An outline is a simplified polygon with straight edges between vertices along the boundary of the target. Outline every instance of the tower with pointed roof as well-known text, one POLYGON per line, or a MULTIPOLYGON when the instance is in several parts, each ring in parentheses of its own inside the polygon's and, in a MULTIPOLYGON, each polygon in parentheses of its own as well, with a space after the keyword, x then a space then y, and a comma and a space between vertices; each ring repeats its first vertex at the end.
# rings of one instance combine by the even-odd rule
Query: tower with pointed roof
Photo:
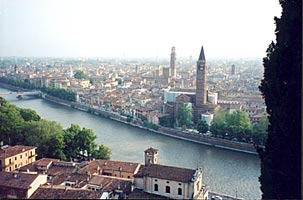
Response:
POLYGON ((217 107, 217 105, 208 102, 208 93, 207 78, 208 68, 205 57, 204 50, 203 46, 202 45, 201 49, 198 61, 197 60, 196 79, 196 90, 194 112, 194 120, 196 124, 201 118, 201 115, 210 112, 208 113, 213 113, 214 111, 217 107))
POLYGON ((202 45, 199 58, 197 62, 197 66, 196 73, 197 71, 196 84, 196 104, 197 106, 201 105, 206 104, 207 100, 207 67, 204 52, 203 46, 202 45))

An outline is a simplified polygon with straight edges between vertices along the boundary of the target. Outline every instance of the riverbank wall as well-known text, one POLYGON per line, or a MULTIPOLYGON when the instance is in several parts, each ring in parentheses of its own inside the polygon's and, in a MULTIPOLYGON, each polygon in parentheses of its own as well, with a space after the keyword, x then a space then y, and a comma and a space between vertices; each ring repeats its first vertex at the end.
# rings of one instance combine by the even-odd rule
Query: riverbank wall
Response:
MULTIPOLYGON (((128 122, 126 117, 122 116, 117 113, 110 112, 103 110, 91 107, 87 105, 78 103, 76 102, 72 102, 60 99, 52 96, 46 95, 42 95, 42 98, 48 101, 76 109, 103 117, 138 128, 159 134, 179 139, 201 144, 208 145, 220 148, 236 151, 257 155, 256 149, 253 144, 227 140, 220 138, 205 136, 198 134, 186 133, 182 131, 165 127, 160 127, 156 130, 145 127, 141 123, 136 123, 128 122)), ((20 91, 20 88, 6 84, 0 82, 0 87, 10 90, 15 91, 20 91)))
POLYGON ((157 130, 152 129, 145 127, 141 124, 128 122, 126 117, 120 115, 116 113, 106 111, 90 107, 87 105, 74 102, 70 102, 59 99, 55 97, 46 96, 45 100, 47 100, 63 105, 77 109, 82 111, 87 112, 103 117, 138 128, 148 131, 179 139, 210 146, 236 151, 257 155, 256 149, 253 144, 234 141, 227 140, 225 139, 207 136, 202 135, 198 134, 186 133, 182 131, 165 127, 161 127, 157 130))

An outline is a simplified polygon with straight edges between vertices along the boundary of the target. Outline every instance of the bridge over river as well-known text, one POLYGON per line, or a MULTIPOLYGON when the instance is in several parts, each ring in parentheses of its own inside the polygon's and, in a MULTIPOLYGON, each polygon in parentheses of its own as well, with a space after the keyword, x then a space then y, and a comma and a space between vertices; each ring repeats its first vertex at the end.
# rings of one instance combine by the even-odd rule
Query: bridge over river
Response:
POLYGON ((13 96, 13 95, 17 97, 15 98, 21 98, 25 96, 28 96, 33 97, 40 96, 38 97, 42 96, 43 93, 40 91, 33 90, 35 91, 31 91, 17 92, 4 92, 0 93, 0 96, 4 96, 2 97, 9 96, 13 96))

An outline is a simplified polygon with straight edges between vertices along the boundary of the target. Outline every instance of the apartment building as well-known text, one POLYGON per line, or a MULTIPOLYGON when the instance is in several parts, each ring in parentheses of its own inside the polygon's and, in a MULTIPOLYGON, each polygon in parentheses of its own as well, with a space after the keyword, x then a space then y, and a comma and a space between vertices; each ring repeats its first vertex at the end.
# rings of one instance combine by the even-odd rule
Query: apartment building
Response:
POLYGON ((38 147, 20 145, 12 146, 5 145, 0 148, 0 171, 5 171, 10 172, 15 170, 23 166, 31 163, 35 161, 36 159, 37 154, 36 153, 36 148, 38 147))

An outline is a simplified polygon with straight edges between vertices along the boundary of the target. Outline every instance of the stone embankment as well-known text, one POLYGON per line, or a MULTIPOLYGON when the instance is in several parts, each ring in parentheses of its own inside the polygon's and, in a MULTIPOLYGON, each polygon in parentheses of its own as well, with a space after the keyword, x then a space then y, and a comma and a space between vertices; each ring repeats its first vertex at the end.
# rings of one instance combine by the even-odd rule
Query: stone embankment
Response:
POLYGON ((213 137, 205 136, 198 134, 185 133, 185 132, 174 129, 164 127, 160 127, 157 131, 143 126, 139 123, 135 123, 127 122, 127 118, 116 113, 105 111, 98 109, 90 107, 88 105, 72 102, 65 101, 54 97, 46 96, 45 99, 63 105, 75 108, 77 109, 104 117, 109 118, 122 123, 136 127, 142 129, 154 132, 160 134, 180 139, 211 146, 237 151, 253 154, 257 154, 256 150, 253 144, 234 141, 218 138, 213 137))

